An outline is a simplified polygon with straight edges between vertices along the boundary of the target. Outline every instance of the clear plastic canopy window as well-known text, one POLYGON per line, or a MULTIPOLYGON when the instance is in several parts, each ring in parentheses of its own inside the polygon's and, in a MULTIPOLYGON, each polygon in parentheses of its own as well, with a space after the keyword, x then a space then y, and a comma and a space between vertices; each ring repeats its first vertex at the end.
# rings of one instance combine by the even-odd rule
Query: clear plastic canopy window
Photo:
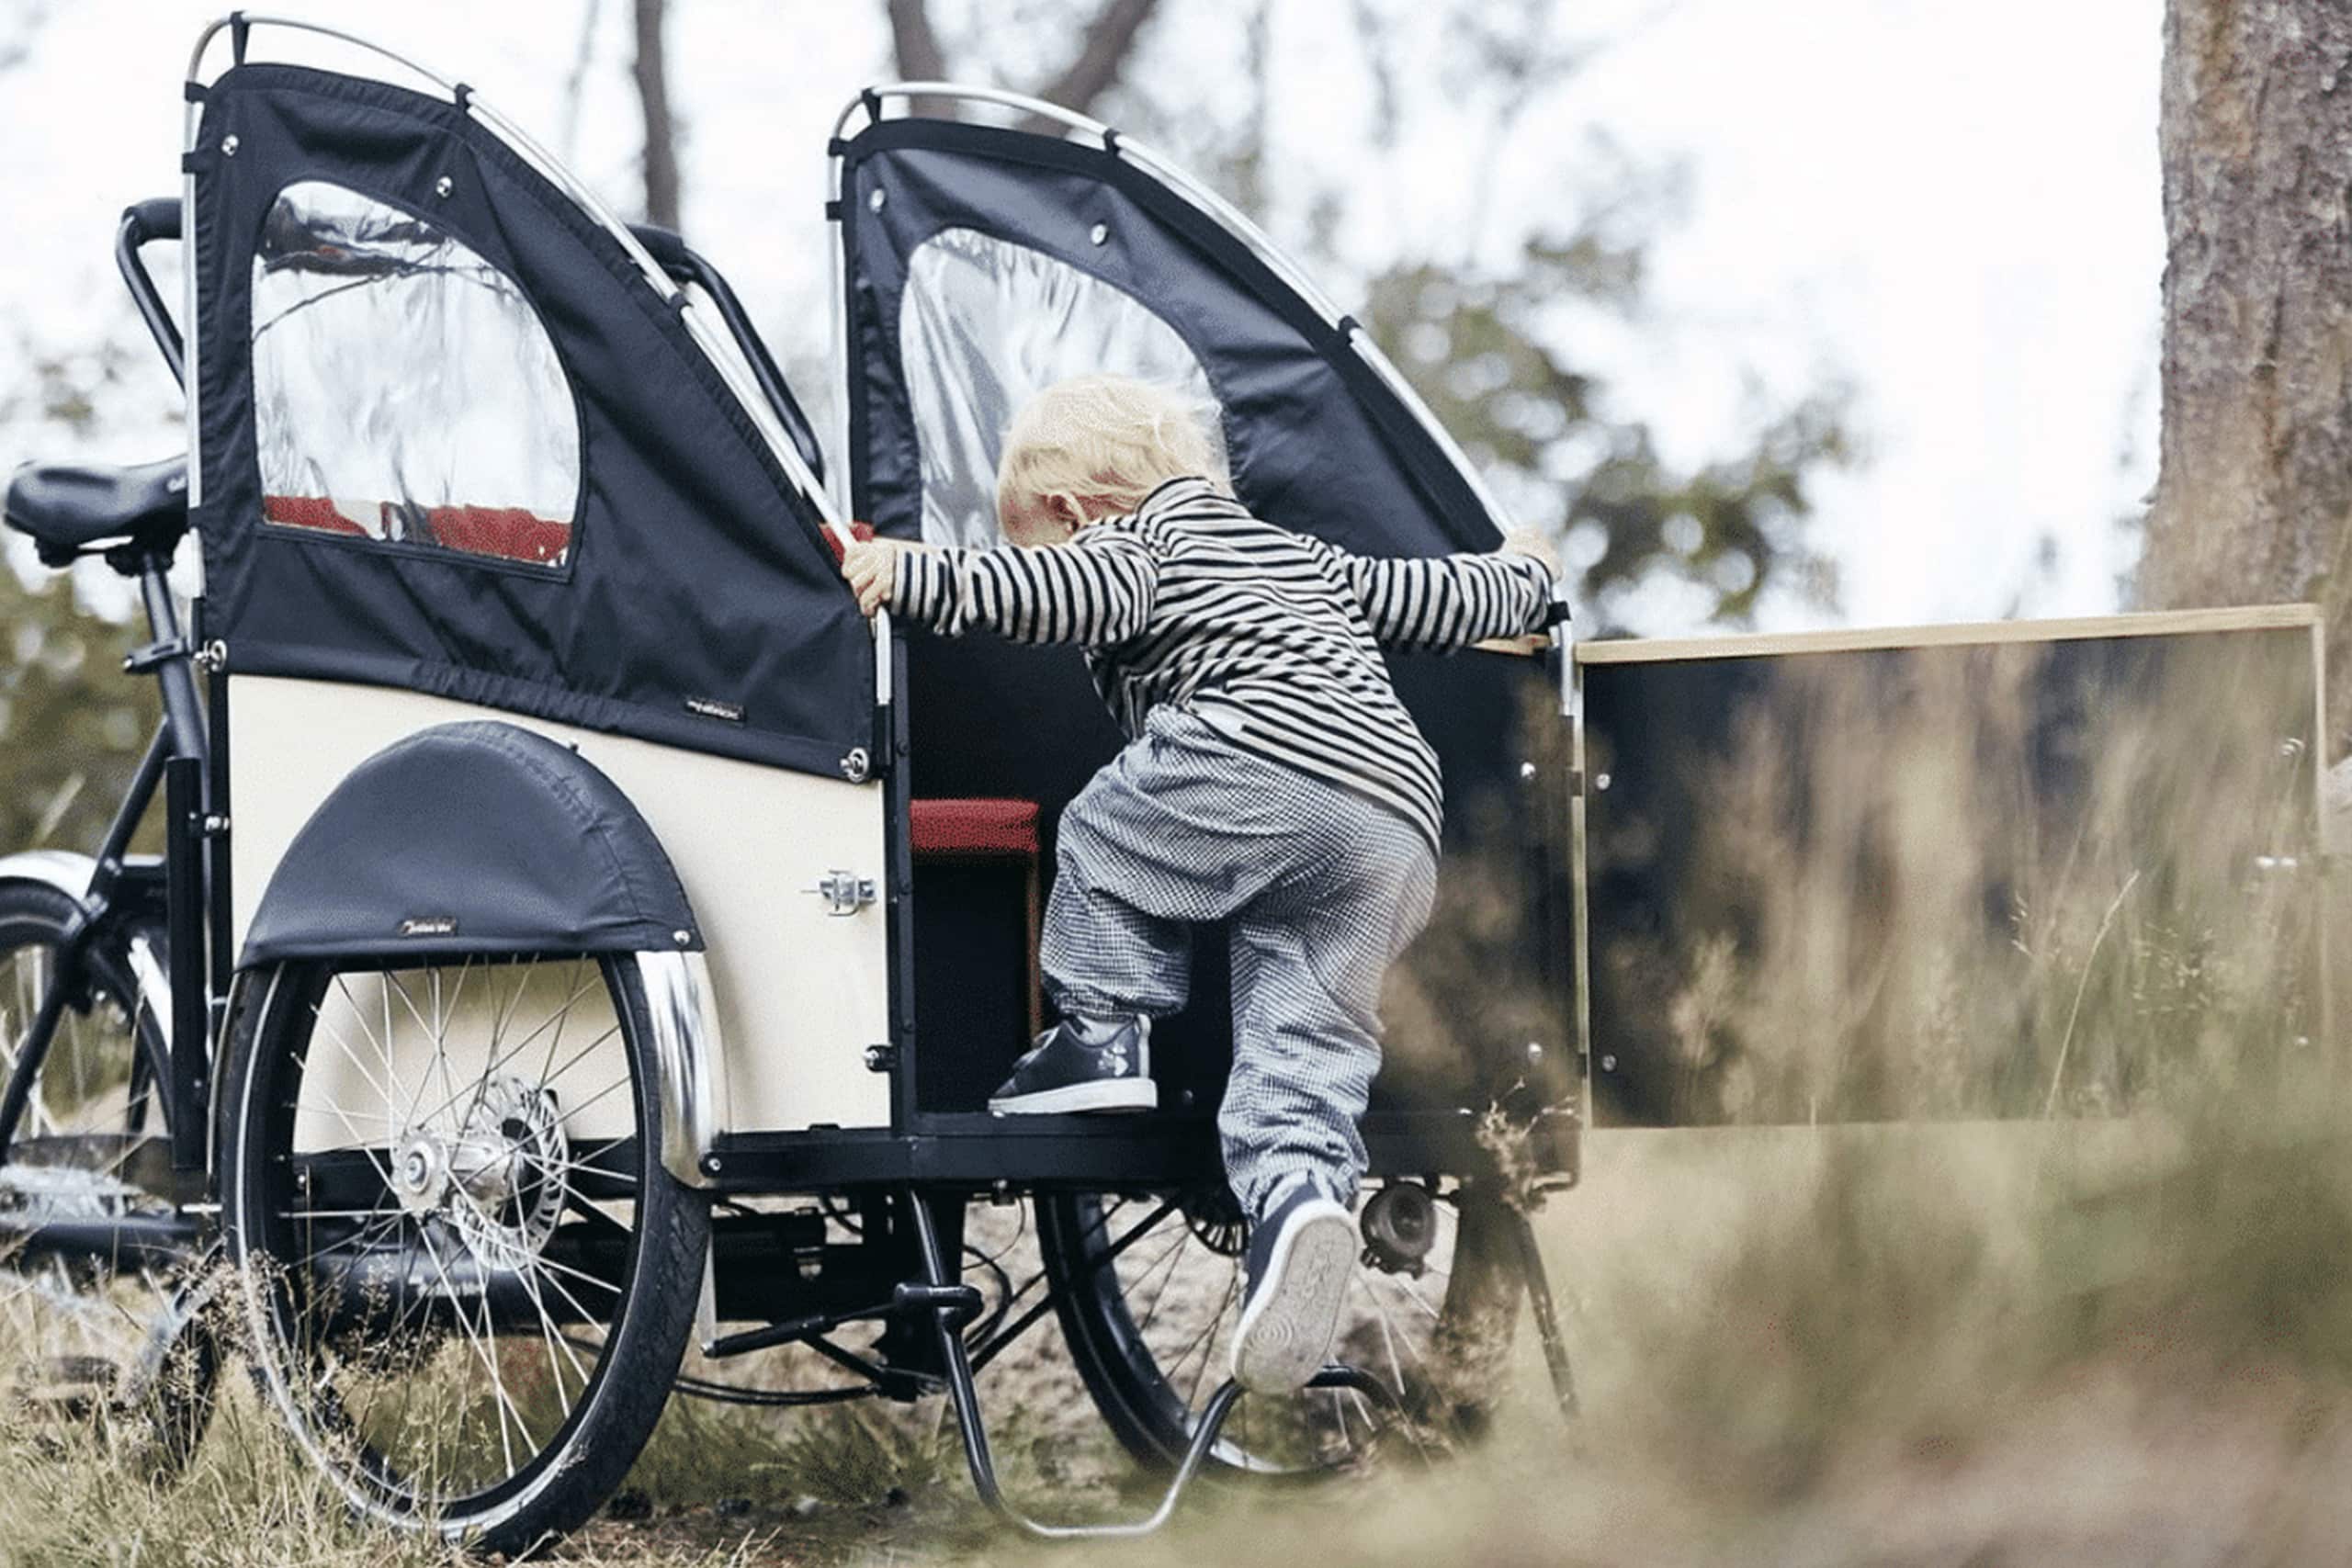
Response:
POLYGON ((254 262, 252 365, 265 517, 272 524, 555 569, 568 562, 582 472, 576 405, 552 344, 527 299, 500 270, 433 223, 333 183, 307 181, 287 186, 273 205, 254 262))
MULTIPOLYGON (((1217 407, 1206 376, 1185 343, 1169 324, 1133 297, 1050 255, 970 230, 950 228, 923 242, 910 259, 900 317, 899 345, 918 439, 922 489, 922 537, 933 544, 988 547, 1001 542, 994 491, 1004 434, 1018 408, 1037 391, 1072 376, 1099 373, 1132 376, 1182 391, 1208 411, 1217 407)), ((1223 456, 1221 422, 1209 420, 1211 437, 1223 456)))

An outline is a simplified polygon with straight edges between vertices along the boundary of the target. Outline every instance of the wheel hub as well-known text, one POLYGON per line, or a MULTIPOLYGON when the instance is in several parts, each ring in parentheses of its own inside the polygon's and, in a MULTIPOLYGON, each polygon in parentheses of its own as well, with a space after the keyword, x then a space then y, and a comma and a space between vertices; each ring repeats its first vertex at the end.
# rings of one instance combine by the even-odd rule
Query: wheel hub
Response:
POLYGON ((405 1211, 420 1216, 439 1213, 446 1204, 450 1179, 448 1153, 444 1140, 430 1134, 414 1134, 394 1148, 390 1174, 391 1190, 405 1211))
POLYGON ((533 1258, 554 1232, 568 1200, 569 1146, 552 1090, 509 1077, 486 1083, 448 1147, 449 1188, 448 1216, 479 1260, 488 1267, 515 1269, 533 1258))

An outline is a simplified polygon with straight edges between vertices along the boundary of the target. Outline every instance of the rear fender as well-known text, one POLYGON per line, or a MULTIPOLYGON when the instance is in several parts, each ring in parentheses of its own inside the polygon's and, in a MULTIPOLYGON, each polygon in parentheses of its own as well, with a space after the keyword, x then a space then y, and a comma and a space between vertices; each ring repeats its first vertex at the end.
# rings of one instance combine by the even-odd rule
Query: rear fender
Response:
MULTIPOLYGON (((45 886, 70 898, 87 915, 92 912, 89 895, 97 863, 89 855, 63 850, 38 850, 0 856, 0 881, 24 881, 45 886)), ((125 948, 142 1006, 168 1060, 171 1042, 171 985, 160 933, 143 921, 130 924, 125 948)))
POLYGON ((683 1184, 707 1185, 704 1164, 717 1135, 724 1055, 701 934, 675 871, 648 823, 614 782, 566 745, 509 723, 476 721, 429 727, 389 746, 355 768, 317 807, 277 866, 250 923, 239 964, 239 1003, 268 1008, 279 1000, 264 970, 284 960, 327 960, 389 970, 477 955, 583 954, 633 964, 652 1022, 647 1050, 659 1089, 662 1164, 683 1184))

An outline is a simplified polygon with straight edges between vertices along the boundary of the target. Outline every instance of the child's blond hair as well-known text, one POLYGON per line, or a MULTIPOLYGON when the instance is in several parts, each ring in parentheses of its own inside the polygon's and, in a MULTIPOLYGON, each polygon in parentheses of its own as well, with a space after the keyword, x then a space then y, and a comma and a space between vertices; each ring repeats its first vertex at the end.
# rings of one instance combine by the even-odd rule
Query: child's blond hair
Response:
POLYGON ((1215 411, 1182 393, 1130 377, 1088 375, 1059 381, 1038 393, 1018 411, 1007 433, 996 492, 1001 520, 1026 506, 1060 497, 1081 515, 1105 501, 1117 512, 1131 511, 1158 486, 1171 478, 1199 476, 1227 483, 1221 442, 1214 434, 1215 411))

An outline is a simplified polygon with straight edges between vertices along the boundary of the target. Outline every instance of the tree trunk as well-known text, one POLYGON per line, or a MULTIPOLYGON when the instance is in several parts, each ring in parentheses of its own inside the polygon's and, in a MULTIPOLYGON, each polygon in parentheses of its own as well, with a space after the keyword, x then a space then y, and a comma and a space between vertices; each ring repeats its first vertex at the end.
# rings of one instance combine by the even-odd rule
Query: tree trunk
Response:
POLYGON ((1078 55, 1060 75, 1035 95, 1076 112, 1086 114, 1116 82, 1142 28, 1156 9, 1157 0, 1108 0, 1083 35, 1078 55))
POLYGON ((929 17, 926 0, 887 0, 886 9, 892 34, 894 57, 900 81, 944 80, 948 73, 942 46, 929 17))
POLYGON ((2345 553, 2352 534, 2352 9, 2338 0, 2168 0, 2160 130, 2168 255, 2163 288, 2162 419, 2159 481, 2136 581, 2136 598, 2152 608, 2315 599, 2326 613, 2332 671, 2329 756, 2338 754, 2352 710, 2352 581, 2345 553))
MULTIPOLYGON (((1141 31, 1157 8, 1158 0, 1104 0, 1080 37, 1076 56, 1057 78, 1032 90, 1036 96, 1084 114, 1117 82, 1141 31)), ((929 12, 928 0, 884 0, 898 75, 901 81, 948 80, 954 74, 929 12)), ((910 113, 953 118, 957 109, 953 100, 922 98, 910 104, 910 113)), ((1057 123, 1040 116, 1023 119, 1023 129, 1051 134, 1058 130, 1057 123)))
POLYGON ((680 178, 676 154, 676 127, 670 105, 663 39, 666 0, 634 0, 636 55, 632 73, 642 103, 645 132, 642 158, 646 219, 652 223, 674 230, 680 225, 680 178))

